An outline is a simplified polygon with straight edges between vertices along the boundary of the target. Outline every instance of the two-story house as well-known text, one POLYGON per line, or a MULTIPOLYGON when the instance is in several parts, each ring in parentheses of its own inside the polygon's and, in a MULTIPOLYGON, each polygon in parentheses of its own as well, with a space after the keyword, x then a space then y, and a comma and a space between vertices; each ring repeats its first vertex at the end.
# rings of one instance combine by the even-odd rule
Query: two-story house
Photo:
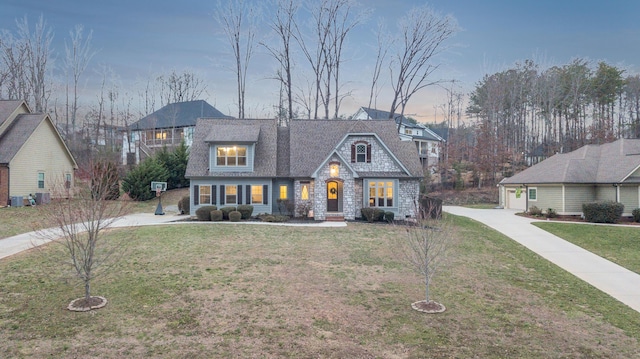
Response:
POLYGON ((39 203, 46 203, 49 199, 68 196, 73 189, 75 173, 78 166, 74 158, 48 114, 32 112, 24 100, 0 100, 0 208, 8 205, 21 206, 29 194, 34 195, 39 203))
POLYGON ((390 121, 379 122, 343 120, 293 120, 288 127, 277 127, 277 120, 225 120, 204 118, 197 121, 186 174, 190 181, 191 215, 201 206, 213 204, 219 207, 249 204, 254 206, 254 213, 279 213, 282 202, 289 202, 297 216, 309 215, 317 220, 336 219, 356 219, 362 207, 376 207, 395 213, 396 218, 414 217, 422 170, 415 148, 410 142, 400 140, 394 123, 390 121))
POLYGON ((137 121, 129 126, 123 139, 122 154, 123 164, 138 164, 143 159, 152 155, 155 150, 165 147, 170 148, 179 145, 183 140, 187 147, 191 146, 196 120, 201 117, 220 118, 232 118, 225 115, 203 100, 196 100, 169 104, 137 121))
MULTIPOLYGON (((413 141, 416 147, 423 168, 428 169, 433 173, 437 170, 442 147, 445 141, 444 139, 426 126, 411 120, 404 116, 396 114, 393 120, 399 128, 398 134, 403 141, 413 141)), ((361 107, 351 118, 355 120, 390 120, 390 112, 365 107, 361 107)))

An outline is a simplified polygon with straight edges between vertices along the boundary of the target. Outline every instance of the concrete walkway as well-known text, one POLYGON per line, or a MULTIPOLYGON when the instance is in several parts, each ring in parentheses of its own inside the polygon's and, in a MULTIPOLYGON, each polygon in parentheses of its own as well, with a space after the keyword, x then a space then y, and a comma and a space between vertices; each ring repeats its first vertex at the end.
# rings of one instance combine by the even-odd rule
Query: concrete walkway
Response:
MULTIPOLYGON (((194 224, 238 224, 233 222, 209 222, 183 221, 187 216, 177 214, 177 208, 173 208, 169 206, 165 208, 165 215, 156 215, 152 213, 137 213, 125 216, 114 221, 108 228, 132 227, 163 224, 179 224, 183 225, 194 224)), ((4 258, 49 242, 53 239, 61 237, 61 230, 57 228, 51 228, 22 234, 2 239, 0 239, 0 259, 4 258)), ((347 225, 346 222, 320 222, 298 223, 287 223, 239 222, 243 224, 276 225, 285 226, 338 227, 343 227, 347 225)))
POLYGON ((468 217, 484 224, 511 238, 546 259, 639 312, 640 312, 640 275, 633 272, 562 239, 531 224, 537 220, 515 215, 516 211, 503 209, 475 209, 453 206, 444 206, 443 210, 451 214, 468 217))

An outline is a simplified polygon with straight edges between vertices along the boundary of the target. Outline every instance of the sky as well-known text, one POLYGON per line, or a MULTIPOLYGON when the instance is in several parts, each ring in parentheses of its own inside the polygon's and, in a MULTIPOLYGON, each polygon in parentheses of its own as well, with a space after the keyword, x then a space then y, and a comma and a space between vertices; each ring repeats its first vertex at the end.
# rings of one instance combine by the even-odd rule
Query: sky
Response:
MULTIPOLYGON (((625 70, 625 74, 640 73, 640 1, 632 0, 528 0, 436 0, 428 2, 411 0, 360 0, 362 5, 373 10, 369 18, 354 31, 347 44, 344 68, 345 89, 353 94, 344 100, 340 112, 347 116, 368 103, 372 62, 371 47, 375 45, 374 29, 381 18, 391 32, 395 31, 397 20, 414 7, 427 4, 439 14, 454 16, 461 30, 446 43, 447 47, 434 61, 441 65, 432 79, 456 81, 456 90, 469 93, 483 76, 504 70, 527 59, 532 59, 542 68, 566 64, 578 57, 597 63, 601 60, 625 70)), ((83 77, 81 102, 94 100, 99 77, 95 70, 101 63, 110 66, 118 76, 121 88, 132 93, 153 74, 189 70, 199 75, 207 85, 206 100, 225 114, 237 116, 235 80, 229 66, 232 57, 229 47, 213 17, 216 7, 215 0, 121 0, 99 1, 73 0, 1 0, 0 5, 0 29, 16 31, 15 19, 26 17, 32 25, 41 14, 54 32, 55 66, 62 65, 65 41, 69 41, 69 33, 78 23, 93 32, 91 47, 97 52, 83 77)), ((264 48, 257 46, 249 70, 246 99, 248 114, 252 117, 271 117, 277 100, 278 84, 270 78, 277 67, 264 48)), ((441 121, 443 116, 434 109, 445 101, 445 90, 436 86, 421 91, 413 96, 405 112, 421 122, 441 121)), ((378 99, 378 109, 387 110, 390 104, 388 75, 383 77, 385 90, 378 99)), ((259 40, 265 40, 267 31, 261 31, 259 40)))

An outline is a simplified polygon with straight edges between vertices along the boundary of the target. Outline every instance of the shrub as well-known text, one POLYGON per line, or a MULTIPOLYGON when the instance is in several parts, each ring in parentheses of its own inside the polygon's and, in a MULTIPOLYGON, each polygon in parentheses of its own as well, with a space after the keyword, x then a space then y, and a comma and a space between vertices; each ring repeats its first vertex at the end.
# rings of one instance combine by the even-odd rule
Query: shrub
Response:
POLYGON ((144 201, 149 200, 155 197, 155 192, 151 190, 149 186, 152 181, 166 181, 169 176, 169 172, 159 161, 152 157, 145 160, 132 170, 123 178, 122 185, 123 191, 129 195, 131 199, 138 201, 144 201))
POLYGON ((178 203, 178 207, 180 214, 189 214, 190 212, 190 198, 189 196, 185 196, 181 198, 178 203))
POLYGON ((240 221, 242 217, 242 213, 238 211, 235 210, 228 213, 229 219, 232 222, 238 222, 240 221))
POLYGON ((289 216, 281 215, 277 215, 265 214, 258 217, 263 221, 266 222, 286 222, 289 220, 289 216))
POLYGON ((210 215, 211 221, 222 221, 223 219, 223 212, 220 210, 214 210, 210 212, 210 215))
POLYGON ((388 211, 384 213, 384 218, 387 222, 392 223, 394 220, 394 216, 395 216, 394 212, 393 212, 388 211))
POLYGON ((222 207, 221 210, 223 214, 223 219, 225 220, 229 220, 229 213, 233 211, 236 211, 236 207, 222 207))
POLYGON ((210 221, 211 219, 210 212, 217 209, 217 207, 212 205, 206 205, 208 206, 203 206, 198 208, 195 213, 198 220, 201 221, 210 221))
POLYGON ((361 211, 362 217, 370 223, 374 222, 375 218, 375 211, 374 213, 375 208, 369 207, 364 207, 366 208, 362 208, 361 211))
POLYGON ((237 207, 237 211, 239 211, 242 215, 242 219, 250 219, 252 215, 254 209, 252 205, 240 205, 237 207))
POLYGON ((632 211, 633 220, 636 222, 640 222, 640 208, 637 208, 632 211))
POLYGON ((555 218, 557 217, 557 213, 555 209, 551 208, 548 208, 546 214, 547 218, 555 218))
POLYGON ((621 217, 624 209, 624 205, 620 203, 612 201, 604 201, 600 202, 584 203, 582 206, 583 213, 586 221, 593 223, 616 223, 621 217))
POLYGON ((371 223, 375 221, 383 221, 385 217, 385 211, 381 209, 372 207, 366 207, 361 209, 361 211, 362 217, 370 223, 371 223))
POLYGON ((528 211, 529 215, 536 216, 542 216, 543 213, 541 209, 535 206, 531 206, 528 211))

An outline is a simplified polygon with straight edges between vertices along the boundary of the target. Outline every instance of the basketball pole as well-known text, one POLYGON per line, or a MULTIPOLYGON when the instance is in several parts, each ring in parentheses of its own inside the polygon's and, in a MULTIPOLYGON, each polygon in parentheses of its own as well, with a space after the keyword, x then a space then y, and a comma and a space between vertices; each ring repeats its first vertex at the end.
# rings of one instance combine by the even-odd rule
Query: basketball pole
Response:
POLYGON ((162 192, 161 188, 157 188, 159 189, 156 189, 156 194, 158 198, 158 204, 155 213, 155 215, 163 215, 165 214, 162 207, 161 196, 162 196, 162 192))

